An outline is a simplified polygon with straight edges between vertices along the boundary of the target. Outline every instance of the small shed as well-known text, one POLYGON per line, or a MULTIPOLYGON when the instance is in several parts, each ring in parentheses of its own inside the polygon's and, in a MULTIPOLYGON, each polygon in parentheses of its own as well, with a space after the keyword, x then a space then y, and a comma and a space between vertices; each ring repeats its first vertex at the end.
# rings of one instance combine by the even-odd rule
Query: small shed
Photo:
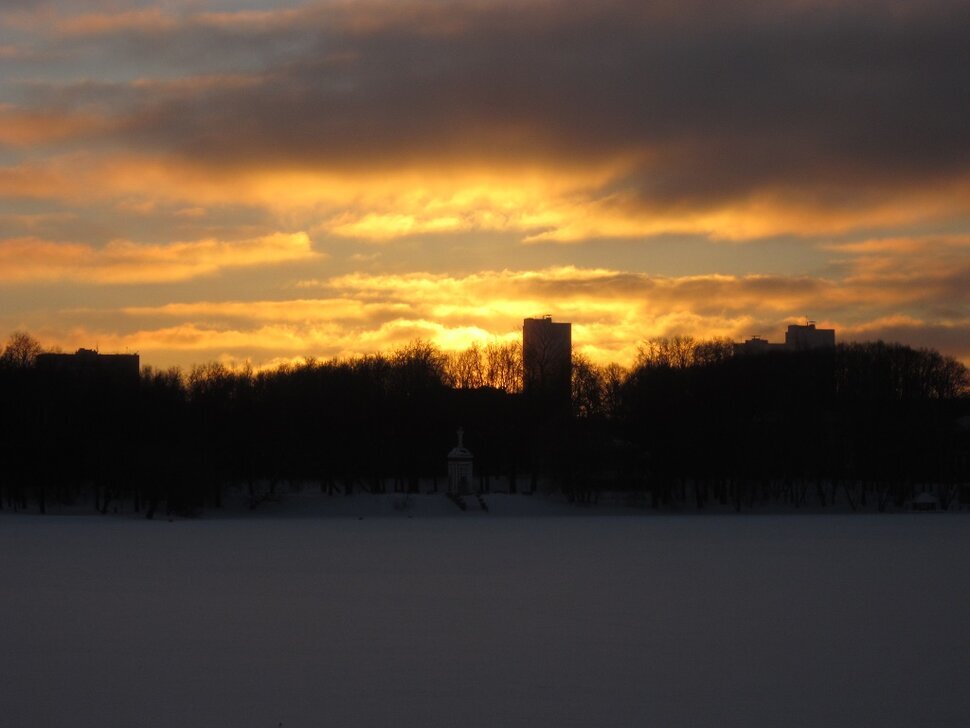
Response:
POLYGON ((448 464, 448 493, 463 494, 472 492, 473 472, 473 454, 464 446, 463 441, 464 430, 459 428, 457 432, 458 443, 449 453, 447 458, 448 464))
POLYGON ((915 511, 934 511, 938 510, 939 504, 938 498, 929 492, 923 491, 912 500, 912 509, 915 511))

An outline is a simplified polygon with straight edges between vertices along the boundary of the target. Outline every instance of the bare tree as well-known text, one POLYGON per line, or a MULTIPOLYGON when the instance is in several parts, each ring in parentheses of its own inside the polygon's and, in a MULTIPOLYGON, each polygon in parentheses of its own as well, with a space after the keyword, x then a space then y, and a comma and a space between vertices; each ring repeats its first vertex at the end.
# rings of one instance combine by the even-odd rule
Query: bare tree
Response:
POLYGON ((474 343, 464 351, 454 352, 448 355, 446 365, 447 379, 451 386, 460 389, 472 389, 481 387, 486 385, 482 348, 476 343, 474 343))
POLYGON ((647 340, 638 345, 637 356, 635 364, 636 368, 673 368, 678 369, 688 367, 693 361, 693 356, 696 343, 692 336, 675 336, 673 337, 655 337, 647 340))
POLYGON ((37 356, 42 353, 43 349, 37 340, 25 331, 15 331, 9 338, 5 349, 0 357, 0 365, 10 368, 23 369, 31 367, 35 364, 37 356))
POLYGON ((638 347, 635 367, 684 369, 690 366, 712 364, 726 360, 733 355, 733 343, 727 338, 717 338, 706 341, 698 341, 694 337, 677 335, 672 337, 655 337, 642 342, 638 347))
POLYGON ((602 371, 591 362, 587 356, 575 352, 572 357, 572 393, 573 409, 576 416, 583 418, 593 417, 602 414, 604 398, 604 379, 602 371))
POLYGON ((488 344, 484 350, 485 364, 485 372, 484 377, 486 385, 512 393, 520 392, 522 388, 523 371, 522 366, 522 350, 520 345, 511 342, 503 343, 493 341, 488 344))
POLYGON ((714 364, 728 360, 733 356, 734 348, 733 341, 729 338, 716 338, 709 340, 700 342, 696 344, 694 351, 694 363, 699 365, 714 364))
POLYGON ((622 389, 628 374, 626 369, 615 363, 611 363, 603 369, 603 400, 604 411, 607 417, 614 418, 619 415, 622 399, 622 389))
POLYGON ((419 389, 445 384, 448 380, 447 371, 448 357, 434 344, 418 339, 405 344, 394 351, 390 358, 395 378, 395 387, 399 392, 412 393, 419 389))

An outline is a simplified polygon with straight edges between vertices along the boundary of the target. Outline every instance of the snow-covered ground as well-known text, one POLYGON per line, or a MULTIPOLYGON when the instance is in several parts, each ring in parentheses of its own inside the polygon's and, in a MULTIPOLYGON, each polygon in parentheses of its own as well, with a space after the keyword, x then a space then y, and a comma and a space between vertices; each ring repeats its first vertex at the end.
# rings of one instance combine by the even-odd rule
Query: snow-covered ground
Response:
POLYGON ((525 515, 514 518, 443 510, 438 517, 403 517, 391 500, 385 517, 227 517, 169 522, 103 517, 0 515, 0 725, 18 727, 315 728, 324 726, 408 728, 622 726, 864 727, 970 726, 970 519, 969 515, 525 515))

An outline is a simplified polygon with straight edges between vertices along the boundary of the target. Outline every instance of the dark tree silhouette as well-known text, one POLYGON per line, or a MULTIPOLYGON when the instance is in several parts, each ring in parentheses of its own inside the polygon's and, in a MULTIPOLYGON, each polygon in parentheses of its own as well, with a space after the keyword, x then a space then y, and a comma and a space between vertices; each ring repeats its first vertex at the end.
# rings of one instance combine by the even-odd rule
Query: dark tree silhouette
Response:
POLYGON ((934 351, 877 342, 810 351, 734 356, 726 341, 700 342, 685 337, 646 341, 634 368, 599 367, 581 355, 573 356, 571 408, 522 395, 522 351, 513 344, 491 344, 448 355, 426 342, 417 341, 390 353, 323 361, 313 359, 269 371, 233 370, 212 362, 184 371, 143 368, 139 382, 32 366, 41 347, 28 333, 11 336, 0 359, 0 508, 47 510, 53 504, 88 503, 102 513, 131 509, 152 518, 159 512, 190 515, 222 504, 228 491, 244 493, 253 507, 263 507, 292 488, 311 486, 327 494, 415 490, 444 476, 444 457, 460 424, 475 455, 479 488, 488 491, 499 477, 512 491, 529 493, 544 483, 580 503, 594 503, 604 491, 627 493, 633 501, 666 508, 708 508, 717 503, 740 511, 768 503, 796 508, 841 505, 857 509, 903 508, 921 490, 931 489, 943 507, 970 503, 970 377, 965 366, 934 351))
POLYGON ((16 331, 10 335, 5 348, 0 356, 0 367, 20 369, 31 367, 36 363, 36 357, 44 351, 39 342, 26 332, 22 331, 16 331))

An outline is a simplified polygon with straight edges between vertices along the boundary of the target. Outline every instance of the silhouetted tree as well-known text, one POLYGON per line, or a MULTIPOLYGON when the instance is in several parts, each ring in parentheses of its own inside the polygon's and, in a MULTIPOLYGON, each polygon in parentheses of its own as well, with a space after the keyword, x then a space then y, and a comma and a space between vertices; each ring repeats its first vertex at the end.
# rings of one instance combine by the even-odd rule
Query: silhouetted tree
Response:
POLYGON ((31 367, 35 364, 37 356, 42 353, 43 349, 39 342, 26 332, 22 331, 15 331, 10 336, 0 358, 0 365, 7 368, 24 369, 31 367))
POLYGON ((484 352, 485 362, 485 378, 484 385, 510 393, 522 392, 523 379, 522 349, 518 343, 508 343, 490 342, 485 348, 484 352))
POLYGON ((602 371, 591 362, 589 358, 582 354, 574 353, 572 364, 572 390, 573 412, 578 418, 589 418, 601 416, 604 411, 605 389, 605 379, 602 371))
POLYGON ((448 383, 452 386, 459 389, 473 389, 485 386, 486 378, 486 370, 483 352, 477 343, 473 343, 467 349, 453 353, 447 356, 446 370, 448 383))
POLYGON ((881 342, 842 345, 831 349, 734 357, 728 343, 677 337, 644 342, 635 367, 598 366, 578 353, 572 363, 572 409, 521 395, 521 349, 495 342, 448 355, 427 342, 417 341, 389 353, 323 361, 313 359, 260 372, 210 363, 182 371, 144 368, 138 385, 33 366, 41 347, 30 335, 18 331, 0 356, 0 507, 49 509, 51 503, 92 502, 101 513, 128 507, 152 517, 161 509, 186 514, 221 504, 227 487, 243 487, 256 507, 289 488, 312 482, 325 492, 417 488, 422 477, 440 477, 458 425, 464 426, 484 491, 495 476, 506 475, 513 490, 532 490, 540 480, 552 483, 578 502, 594 502, 603 490, 634 491, 654 507, 708 507, 712 500, 742 510, 767 502, 827 507, 838 500, 859 508, 904 506, 920 489, 934 488, 944 506, 970 502, 970 377, 964 365, 937 352, 881 342))

